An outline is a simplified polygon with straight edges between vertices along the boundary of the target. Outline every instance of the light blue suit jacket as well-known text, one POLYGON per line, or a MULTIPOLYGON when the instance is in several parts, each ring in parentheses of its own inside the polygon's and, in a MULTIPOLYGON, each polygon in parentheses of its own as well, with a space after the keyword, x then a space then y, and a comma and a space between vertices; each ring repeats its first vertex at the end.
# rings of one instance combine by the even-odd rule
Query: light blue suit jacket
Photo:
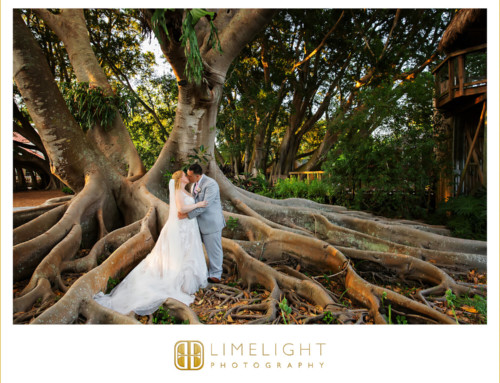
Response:
POLYGON ((203 234, 212 234, 221 231, 226 226, 221 204, 219 187, 216 181, 204 174, 197 187, 201 189, 199 193, 195 195, 195 201, 198 202, 204 200, 208 202, 208 206, 205 208, 197 208, 188 213, 189 220, 197 217, 200 231, 203 234))

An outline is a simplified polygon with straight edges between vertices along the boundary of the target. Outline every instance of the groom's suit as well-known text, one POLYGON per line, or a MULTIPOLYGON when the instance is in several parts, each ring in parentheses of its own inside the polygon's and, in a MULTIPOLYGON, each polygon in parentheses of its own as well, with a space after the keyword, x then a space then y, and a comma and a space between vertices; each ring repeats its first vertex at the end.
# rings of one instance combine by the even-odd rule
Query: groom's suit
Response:
POLYGON ((220 279, 222 274, 222 265, 223 255, 221 239, 222 235, 222 229, 226 226, 221 204, 220 197, 219 187, 216 181, 204 174, 196 188, 200 190, 196 193, 194 185, 192 191, 196 202, 205 200, 209 205, 205 208, 197 208, 188 213, 188 219, 197 218, 199 227, 204 245, 209 259, 209 265, 208 276, 220 279))

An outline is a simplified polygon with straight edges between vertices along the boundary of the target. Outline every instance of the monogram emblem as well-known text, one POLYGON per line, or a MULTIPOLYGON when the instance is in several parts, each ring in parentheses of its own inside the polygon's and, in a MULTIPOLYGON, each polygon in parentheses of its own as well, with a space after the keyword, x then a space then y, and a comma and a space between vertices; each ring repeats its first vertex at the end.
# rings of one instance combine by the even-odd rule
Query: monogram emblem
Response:
POLYGON ((174 345, 175 353, 175 365, 177 369, 182 370, 199 370, 203 367, 204 363, 204 348, 202 343, 198 341, 179 341, 174 345))

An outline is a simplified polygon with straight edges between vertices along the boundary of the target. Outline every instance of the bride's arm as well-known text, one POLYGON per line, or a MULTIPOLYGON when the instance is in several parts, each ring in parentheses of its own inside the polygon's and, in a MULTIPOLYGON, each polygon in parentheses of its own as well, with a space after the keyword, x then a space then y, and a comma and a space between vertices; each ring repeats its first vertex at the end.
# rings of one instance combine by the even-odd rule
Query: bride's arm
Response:
POLYGON ((183 213, 188 213, 197 208, 203 208, 207 206, 208 205, 206 201, 201 201, 197 203, 188 205, 187 206, 184 202, 183 193, 181 190, 177 190, 175 194, 176 205, 178 212, 183 213))

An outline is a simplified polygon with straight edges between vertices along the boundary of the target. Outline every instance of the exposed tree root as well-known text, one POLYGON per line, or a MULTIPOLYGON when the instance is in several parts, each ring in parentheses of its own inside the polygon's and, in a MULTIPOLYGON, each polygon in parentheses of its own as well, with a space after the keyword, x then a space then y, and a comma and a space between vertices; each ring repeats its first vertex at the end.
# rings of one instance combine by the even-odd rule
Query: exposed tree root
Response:
POLYGON ((354 218, 344 213, 334 213, 334 208, 323 208, 319 210, 313 210, 308 207, 297 208, 293 206, 293 201, 285 200, 291 203, 285 207, 282 202, 277 204, 264 202, 266 197, 252 195, 233 187, 223 178, 221 190, 226 197, 232 201, 237 201, 248 210, 255 210, 258 216, 262 216, 266 219, 293 228, 300 226, 314 233, 314 235, 336 246, 348 246, 373 251, 378 251, 408 254, 424 260, 430 260, 442 265, 454 265, 458 268, 466 269, 475 268, 482 270, 486 270, 486 243, 481 241, 463 240, 440 235, 427 231, 423 231, 416 228, 426 225, 409 225, 410 221, 403 225, 389 224, 375 220, 372 215, 363 214, 371 219, 354 218))
POLYGON ((115 230, 99 240, 92 248, 88 255, 82 258, 64 261, 61 266, 61 272, 87 272, 93 269, 107 258, 107 256, 133 236, 138 233, 141 227, 141 221, 136 221, 136 222, 125 227, 115 230))
POLYGON ((141 323, 131 316, 121 314, 100 305, 96 302, 91 299, 85 301, 80 308, 80 312, 86 319, 86 324, 139 324, 141 323))
POLYGON ((44 213, 32 220, 14 229, 13 238, 13 245, 25 242, 38 236, 43 234, 56 224, 61 218, 65 212, 67 208, 68 204, 63 204, 52 209, 44 213))
POLYGON ((449 289, 454 293, 458 295, 468 295, 472 296, 476 294, 485 295, 484 284, 482 289, 475 285, 466 286, 458 283, 445 272, 431 263, 402 254, 397 254, 377 252, 364 251, 348 248, 338 248, 352 259, 369 261, 374 262, 395 273, 400 281, 406 281, 411 280, 424 281, 436 285, 425 290, 416 292, 417 297, 423 302, 432 307, 432 305, 424 298, 427 296, 442 293, 449 289))
POLYGON ((54 204, 49 204, 47 205, 43 204, 38 207, 27 209, 15 211, 13 215, 13 227, 16 228, 26 223, 31 221, 45 213, 59 206, 67 204, 65 202, 61 202, 54 204))
MULTIPOLYGON (((149 226, 154 223, 155 217, 154 208, 151 208, 146 217, 142 220, 140 231, 122 245, 104 262, 99 266, 90 271, 77 280, 60 300, 60 301, 34 320, 33 323, 73 323, 82 314, 81 309, 83 304, 87 305, 87 310, 92 310, 88 307, 96 307, 93 303, 89 303, 94 295, 99 291, 105 290, 109 277, 117 278, 121 272, 124 276, 147 255, 154 245, 149 226)), ((119 322, 123 315, 112 311, 108 320, 111 322, 119 322)), ((90 315, 88 311, 86 315, 90 315)))
POLYGON ((76 196, 60 220, 48 230, 44 233, 32 239, 14 246, 14 280, 16 281, 29 277, 41 261, 51 250, 55 246, 69 233, 73 226, 81 224, 87 217, 95 215, 97 206, 105 197, 107 189, 102 186, 100 177, 89 178, 82 192, 76 196))
POLYGON ((66 195, 68 196, 57 197, 46 200, 41 206, 43 206, 57 204, 71 201, 72 200, 74 196, 72 195, 66 195))
MULTIPOLYGON (((345 283, 349 295, 366 307, 370 307, 370 313, 375 320, 375 323, 386 323, 385 319, 382 315, 380 302, 383 296, 394 305, 399 305, 405 308, 422 314, 423 317, 428 316, 431 322, 435 321, 445 323, 454 323, 450 318, 434 310, 430 310, 425 306, 400 295, 371 284, 365 281, 348 264, 345 283)), ((268 232, 269 237, 276 237, 276 243, 279 244, 277 251, 285 252, 298 258, 307 265, 314 265, 329 270, 335 270, 339 271, 339 264, 333 260, 340 259, 344 265, 347 260, 343 255, 333 248, 329 249, 331 257, 329 257, 325 254, 318 256, 312 250, 315 241, 309 238, 302 239, 294 234, 287 232, 278 233, 277 229, 272 229, 272 234, 268 232), (294 250, 293 245, 288 248, 288 245, 295 241, 295 248, 304 249, 308 249, 307 257, 301 254, 293 254, 294 250), (300 240, 305 240, 305 243, 300 244, 300 240)), ((266 252, 267 257, 273 250, 273 243, 268 239, 265 244, 266 252)), ((248 225, 250 220, 243 217, 239 217, 239 221, 248 225)), ((450 276, 441 283, 447 283, 446 287, 450 286, 450 276)), ((413 261, 411 257, 407 257, 404 263, 408 264, 413 261)), ((322 252, 321 248, 328 249, 328 245, 319 247, 318 255, 322 252)), ((262 225, 262 223, 253 222, 253 225, 262 225)), ((258 230, 251 230, 256 231, 264 232, 263 227, 258 230)), ((261 257, 265 254, 262 252, 261 257)), ((457 288, 456 284, 452 285, 457 288)))
POLYGON ((468 254, 460 252, 448 252, 405 245, 389 241, 335 225, 331 223, 324 217, 319 215, 315 215, 316 223, 315 230, 319 237, 323 237, 328 242, 336 246, 352 246, 363 250, 399 253, 406 254, 424 260, 428 260, 444 266, 452 266, 465 269, 476 268, 480 270, 485 270, 487 261, 486 256, 479 254, 468 254))
MULTIPOLYGON (((221 192, 225 199, 225 217, 238 223, 223 231, 224 276, 232 285, 214 284, 201 291, 191 308, 170 298, 163 305, 177 320, 192 323, 285 323, 296 324, 319 323, 389 323, 398 315, 413 323, 456 323, 455 319, 441 312, 434 302, 443 300, 447 289, 458 295, 485 295, 486 285, 472 285, 454 280, 446 270, 465 273, 471 269, 484 270, 486 266, 485 244, 474 241, 458 241, 453 251, 436 243, 442 238, 447 241, 455 240, 435 233, 447 234, 443 229, 408 221, 389 220, 360 212, 352 212, 340 207, 322 205, 311 202, 299 207, 303 200, 274 201, 225 185, 223 180, 221 192), (377 284, 376 279, 406 283, 422 283, 424 287, 416 290, 413 299, 377 284), (463 249, 474 250, 476 253, 464 253, 463 249), (368 280, 363 275, 375 277, 368 280)), ((108 278, 123 278, 149 253, 168 215, 168 205, 153 195, 140 179, 136 184, 125 178, 116 206, 122 211, 126 226, 112 230, 103 200, 107 190, 88 183, 84 190, 70 201, 19 227, 16 232, 15 267, 25 271, 16 275, 20 280, 29 275, 30 281, 14 301, 15 321, 22 322, 34 316, 33 323, 152 323, 152 316, 138 319, 133 313, 123 315, 97 305, 92 298, 97 292, 106 290, 108 278), (82 218, 90 215, 94 218, 95 243, 82 258, 75 255, 82 241, 82 218), (65 285, 63 273, 84 273, 70 286, 65 285), (53 289, 63 292, 63 296, 57 301, 53 289), (30 246, 34 242, 43 247, 43 251, 30 246)))
POLYGON ((184 304, 172 298, 168 298, 163 304, 163 307, 169 310, 169 311, 177 320, 182 321, 187 321, 191 324, 201 324, 196 314, 188 307, 184 304))
POLYGON ((37 280, 37 285, 26 294, 20 298, 14 299, 13 306, 14 313, 22 312, 26 311, 39 299, 45 301, 54 296, 54 294, 52 291, 50 283, 46 278, 37 280))
POLYGON ((64 259, 73 257, 78 249, 81 242, 81 236, 82 234, 80 225, 75 225, 66 237, 58 244, 50 252, 41 262, 34 272, 29 283, 21 293, 22 296, 32 291, 38 284, 41 279, 47 279, 51 284, 56 285, 62 290, 64 291, 65 287, 60 277, 60 266, 64 259))

